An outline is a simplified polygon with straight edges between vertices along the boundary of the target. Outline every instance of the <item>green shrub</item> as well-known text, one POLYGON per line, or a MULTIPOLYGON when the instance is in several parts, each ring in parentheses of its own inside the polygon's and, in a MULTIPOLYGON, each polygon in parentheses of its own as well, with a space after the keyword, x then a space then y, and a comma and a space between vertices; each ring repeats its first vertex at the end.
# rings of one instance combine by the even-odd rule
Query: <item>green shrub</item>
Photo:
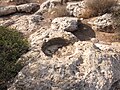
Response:
POLYGON ((117 2, 117 0, 85 0, 86 6, 87 7, 95 11, 96 11, 95 15, 100 15, 105 13, 109 11, 110 7, 114 6, 117 2))
POLYGON ((2 27, 0 27, 0 90, 4 90, 6 87, 6 85, 7 81, 8 81, 14 77, 15 77, 18 72, 19 72, 22 67, 22 65, 18 63, 16 63, 16 62, 20 56, 28 51, 28 43, 26 39, 24 39, 23 35, 15 30, 2 27))

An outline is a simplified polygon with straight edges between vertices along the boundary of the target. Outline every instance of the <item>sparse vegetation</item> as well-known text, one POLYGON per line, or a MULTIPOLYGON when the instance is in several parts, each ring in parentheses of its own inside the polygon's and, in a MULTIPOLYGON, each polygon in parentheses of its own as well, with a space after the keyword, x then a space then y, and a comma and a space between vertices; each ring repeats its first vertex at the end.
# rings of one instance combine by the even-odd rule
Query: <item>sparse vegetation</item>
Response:
POLYGON ((11 29, 9 29, 4 27, 0 27, 0 90, 6 90, 6 85, 7 81, 11 80, 12 78, 16 76, 16 75, 20 70, 22 67, 23 66, 19 63, 16 63, 17 60, 20 56, 28 51, 28 44, 27 40, 22 37, 24 36, 15 30, 11 29))
POLYGON ((107 12, 109 12, 110 7, 114 6, 117 2, 117 0, 85 0, 86 6, 87 7, 95 11, 96 12, 95 15, 99 15, 103 14, 107 12))

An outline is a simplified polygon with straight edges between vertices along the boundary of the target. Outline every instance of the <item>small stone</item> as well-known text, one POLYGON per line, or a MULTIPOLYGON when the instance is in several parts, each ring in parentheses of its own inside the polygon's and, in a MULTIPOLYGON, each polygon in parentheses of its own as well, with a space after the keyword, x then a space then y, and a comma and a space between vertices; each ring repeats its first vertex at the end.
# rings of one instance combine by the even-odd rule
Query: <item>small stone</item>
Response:
POLYGON ((91 38, 91 42, 96 43, 98 43, 100 41, 96 38, 91 38))

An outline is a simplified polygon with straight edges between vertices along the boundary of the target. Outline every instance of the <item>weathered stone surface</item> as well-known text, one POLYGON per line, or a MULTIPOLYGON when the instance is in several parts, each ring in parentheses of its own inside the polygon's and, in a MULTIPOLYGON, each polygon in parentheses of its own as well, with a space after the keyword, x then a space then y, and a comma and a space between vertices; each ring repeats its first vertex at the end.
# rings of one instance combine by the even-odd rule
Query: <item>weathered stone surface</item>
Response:
POLYGON ((2 17, 0 21, 0 26, 3 26, 13 28, 26 35, 27 35, 40 28, 41 26, 41 24, 40 24, 43 19, 43 17, 39 15, 29 15, 18 14, 14 15, 13 16, 11 15, 8 19, 4 19, 6 18, 5 16, 2 20, 2 17))
MULTIPOLYGON (((119 81, 120 77, 120 72, 119 68, 120 58, 119 50, 117 50, 118 46, 116 47, 115 45, 110 47, 102 44, 98 45, 90 42, 83 42, 79 41, 71 42, 72 41, 77 40, 73 35, 68 32, 63 31, 59 32, 54 30, 42 28, 39 30, 31 35, 29 39, 31 43, 32 51, 33 52, 28 55, 30 62, 29 60, 29 64, 24 67, 21 71, 16 78, 14 84, 7 90, 16 90, 20 89, 29 90, 33 89, 36 90, 67 90, 65 89, 72 90, 80 90, 78 89, 87 90, 108 90, 113 87, 114 82, 119 81), (52 54, 52 58, 51 56, 47 56, 46 54, 47 53, 42 50, 43 45, 47 45, 46 50, 48 47, 51 48, 58 48, 56 52, 52 54), (60 43, 62 39, 66 39, 70 42, 68 45, 60 47, 60 48, 52 45, 54 45, 60 45, 64 43, 60 43), (108 48, 105 49, 100 47, 103 46, 108 48), (34 57, 29 57, 33 55, 30 54, 34 54, 34 57)), ((27 59, 23 55, 22 59, 27 59)))
POLYGON ((56 18, 52 21, 51 26, 52 29, 56 29, 61 30, 62 29, 63 30, 70 31, 74 31, 78 29, 79 21, 79 19, 78 18, 70 17, 60 17, 56 18))
POLYGON ((97 17, 93 22, 92 20, 87 23, 91 24, 93 29, 96 30, 106 32, 114 32, 114 28, 112 16, 111 14, 104 14, 104 15, 97 17))
POLYGON ((23 13, 21 12, 27 13, 31 13, 35 12, 40 8, 39 4, 34 3, 30 3, 28 4, 24 4, 15 6, 15 5, 4 6, 0 6, 0 16, 9 15, 15 13, 23 13))
POLYGON ((67 8, 67 11, 71 14, 69 15, 74 15, 73 11, 74 11, 75 8, 80 6, 83 7, 85 6, 81 5, 81 2, 73 2, 75 3, 71 2, 68 2, 67 5, 66 10, 67 8))
MULTIPOLYGON (((47 0, 46 2, 42 4, 40 9, 34 14, 30 15, 26 15, 22 13, 20 13, 0 18, 0 26, 11 27, 9 28, 14 28, 19 31, 26 35, 27 35, 29 43, 30 43, 30 51, 19 58, 18 62, 20 62, 24 65, 23 69, 19 72, 14 81, 8 88, 8 90, 111 90, 120 89, 120 43, 118 42, 119 43, 106 44, 96 38, 92 38, 91 41, 80 41, 75 35, 73 31, 76 31, 78 28, 79 20, 77 17, 80 15, 85 15, 80 12, 85 12, 84 3, 80 1, 81 2, 74 2, 68 3, 67 9, 70 14, 71 15, 76 17, 61 17, 55 18, 52 22, 50 26, 46 19, 43 19, 43 16, 37 13, 40 13, 49 10, 62 2, 61 0, 47 0)), ((105 29, 111 25, 112 25, 111 16, 112 15, 106 14, 91 21, 90 24, 96 26, 98 30, 101 29, 105 29)), ((18 11, 20 12, 29 12, 31 13, 33 6, 32 8, 31 4, 24 4, 16 7, 22 8, 18 11)), ((81 32, 77 34, 82 34, 85 32, 79 31, 81 32)), ((88 32, 86 28, 82 30, 86 30, 86 32, 88 32)), ((68 1, 75 1, 73 0, 65 0, 68 1)))
POLYGON ((17 8, 18 13, 19 12, 23 12, 30 13, 35 12, 40 8, 39 4, 34 3, 30 3, 28 4, 24 4, 16 6, 17 8))
POLYGON ((7 2, 12 3, 10 2, 17 4, 17 5, 22 4, 28 3, 32 0, 7 0, 7 2))
POLYGON ((10 6, 0 6, 0 16, 12 14, 16 12, 17 11, 16 6, 12 5, 10 6))
POLYGON ((45 1, 45 2, 41 4, 40 8, 35 14, 39 15, 42 14, 47 11, 50 10, 56 6, 56 5, 61 4, 61 0, 49 0, 45 1))
POLYGON ((70 15, 72 15, 76 17, 83 18, 87 18, 91 17, 92 14, 94 14, 94 11, 89 9, 88 7, 87 9, 84 1, 78 1, 80 2, 76 2, 72 3, 74 2, 69 2, 67 3, 67 7, 66 8, 70 15))
POLYGON ((80 90, 78 89, 87 90, 108 90, 112 88, 118 87, 114 84, 115 82, 120 80, 120 69, 119 71, 120 65, 120 50, 117 48, 120 48, 120 45, 115 43, 110 45, 103 44, 98 42, 93 43, 86 41, 78 41, 78 39, 72 34, 63 30, 57 30, 49 28, 50 29, 43 27, 42 28, 38 30, 34 33, 30 35, 29 39, 31 48, 31 51, 24 55, 19 59, 19 62, 23 62, 26 66, 20 71, 13 84, 8 90, 16 90, 20 89, 29 90, 33 89, 34 90, 67 90, 65 89, 72 90, 80 90))

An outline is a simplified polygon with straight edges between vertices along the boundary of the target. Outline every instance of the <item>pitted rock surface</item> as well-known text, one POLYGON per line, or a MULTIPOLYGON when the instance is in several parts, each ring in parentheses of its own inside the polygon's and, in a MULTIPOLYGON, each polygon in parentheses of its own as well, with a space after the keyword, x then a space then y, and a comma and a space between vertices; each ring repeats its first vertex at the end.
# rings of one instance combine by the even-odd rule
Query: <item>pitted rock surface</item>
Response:
POLYGON ((16 6, 12 5, 11 6, 7 6, 3 7, 5 6, 0 6, 0 16, 12 14, 16 12, 17 10, 16 6))
POLYGON ((50 10, 56 6, 62 3, 60 2, 63 0, 48 0, 44 2, 43 2, 40 7, 40 9, 34 14, 38 15, 42 14, 48 11, 49 10, 50 10))
POLYGON ((97 19, 92 22, 89 21, 88 23, 91 24, 93 29, 96 30, 106 32, 114 32, 114 27, 113 23, 112 14, 105 14, 101 16, 96 18, 97 19))
POLYGON ((29 4, 16 5, 2 6, 0 6, 0 16, 11 15, 11 14, 20 13, 24 13, 22 12, 27 13, 33 13, 37 11, 40 7, 39 4, 33 3, 27 3, 29 4))
POLYGON ((93 15, 94 13, 95 12, 86 7, 86 5, 84 1, 78 1, 80 2, 76 2, 72 3, 74 2, 69 2, 67 3, 67 7, 66 8, 69 14, 75 16, 76 17, 83 18, 87 18, 91 17, 92 13, 93 15))
POLYGON ((9 28, 17 29, 17 30, 25 35, 27 35, 31 33, 37 29, 41 28, 41 24, 40 24, 43 19, 43 17, 39 15, 30 15, 16 14, 17 15, 12 15, 8 17, 10 18, 2 17, 4 18, 0 18, 0 26, 11 27, 9 28))
POLYGON ((119 71, 120 65, 120 52, 118 48, 120 47, 120 46, 116 46, 116 44, 107 45, 98 43, 94 43, 87 41, 78 41, 78 39, 73 35, 69 32, 67 32, 63 30, 58 30, 43 28, 41 28, 41 29, 31 35, 29 39, 31 44, 31 52, 28 53, 22 56, 23 57, 18 60, 21 61, 27 61, 25 67, 20 71, 13 84, 8 90, 16 90, 20 89, 29 90, 35 89, 34 90, 73 90, 103 90, 108 90, 113 87, 114 82, 119 81, 120 79, 120 69, 119 71), (58 46, 63 44, 59 42, 66 40, 70 43, 62 47, 58 46), (53 56, 47 56, 46 53, 51 52, 50 50, 57 50, 51 55, 53 56), (47 45, 44 50, 47 50, 45 51, 42 50, 43 45, 47 45), (49 51, 47 51, 48 49, 49 48, 49 51))
MULTIPOLYGON (((73 33, 79 30, 79 34, 85 34, 81 32, 87 31, 86 28, 82 30, 81 29, 83 23, 79 22, 79 18, 87 18, 94 12, 89 12, 85 7, 84 1, 72 2, 76 0, 48 0, 40 5, 40 9, 38 11, 38 4, 29 3, 29 4, 18 5, 12 6, 0 7, 0 16, 4 16, 0 18, 0 26, 3 26, 16 29, 22 33, 27 37, 30 44, 30 51, 19 58, 18 61, 24 65, 23 69, 22 69, 14 79, 13 83, 9 86, 7 90, 112 90, 119 89, 120 83, 120 43, 115 42, 108 44, 104 43, 96 38, 91 38, 87 41, 84 40, 82 41, 73 33), (64 2, 68 2, 66 8, 70 15, 75 17, 58 17, 52 20, 50 26, 48 21, 42 15, 43 13, 48 11, 58 5, 64 2), (35 11, 33 10, 37 11, 33 14, 31 14, 35 11)), ((106 14, 97 18, 93 21, 89 22, 90 24, 95 26, 99 30, 105 30, 105 32, 111 29, 105 27, 110 27, 112 24, 111 14, 106 14)), ((24 3, 23 0, 19 3, 24 3)), ((14 0, 12 1, 18 1, 14 0)))
POLYGON ((28 3, 30 4, 25 4, 16 6, 19 13, 20 12, 24 12, 29 13, 36 12, 40 7, 38 4, 34 3, 28 3))
MULTIPOLYGON (((120 64, 120 55, 118 52, 109 50, 102 50, 97 47, 93 43, 89 42, 84 42, 78 41, 73 44, 69 44, 69 45, 58 49, 58 51, 51 57, 46 56, 40 49, 40 46, 39 48, 35 50, 38 52, 34 58, 30 63, 21 70, 16 78, 16 80, 12 87, 7 90, 14 90, 23 89, 24 86, 24 90, 32 89, 37 90, 67 90, 65 89, 72 90, 80 90, 78 89, 87 90, 109 90, 114 82, 120 79, 119 62, 120 64), (116 66, 117 64, 117 68, 116 66)), ((39 39, 38 41, 41 42, 39 41, 43 42, 43 41, 39 39)))
POLYGON ((77 30, 80 23, 79 19, 78 18, 70 17, 60 17, 62 18, 59 17, 57 18, 55 18, 51 23, 51 27, 52 29, 56 29, 60 30, 63 29, 61 30, 72 31, 76 31, 77 30))

